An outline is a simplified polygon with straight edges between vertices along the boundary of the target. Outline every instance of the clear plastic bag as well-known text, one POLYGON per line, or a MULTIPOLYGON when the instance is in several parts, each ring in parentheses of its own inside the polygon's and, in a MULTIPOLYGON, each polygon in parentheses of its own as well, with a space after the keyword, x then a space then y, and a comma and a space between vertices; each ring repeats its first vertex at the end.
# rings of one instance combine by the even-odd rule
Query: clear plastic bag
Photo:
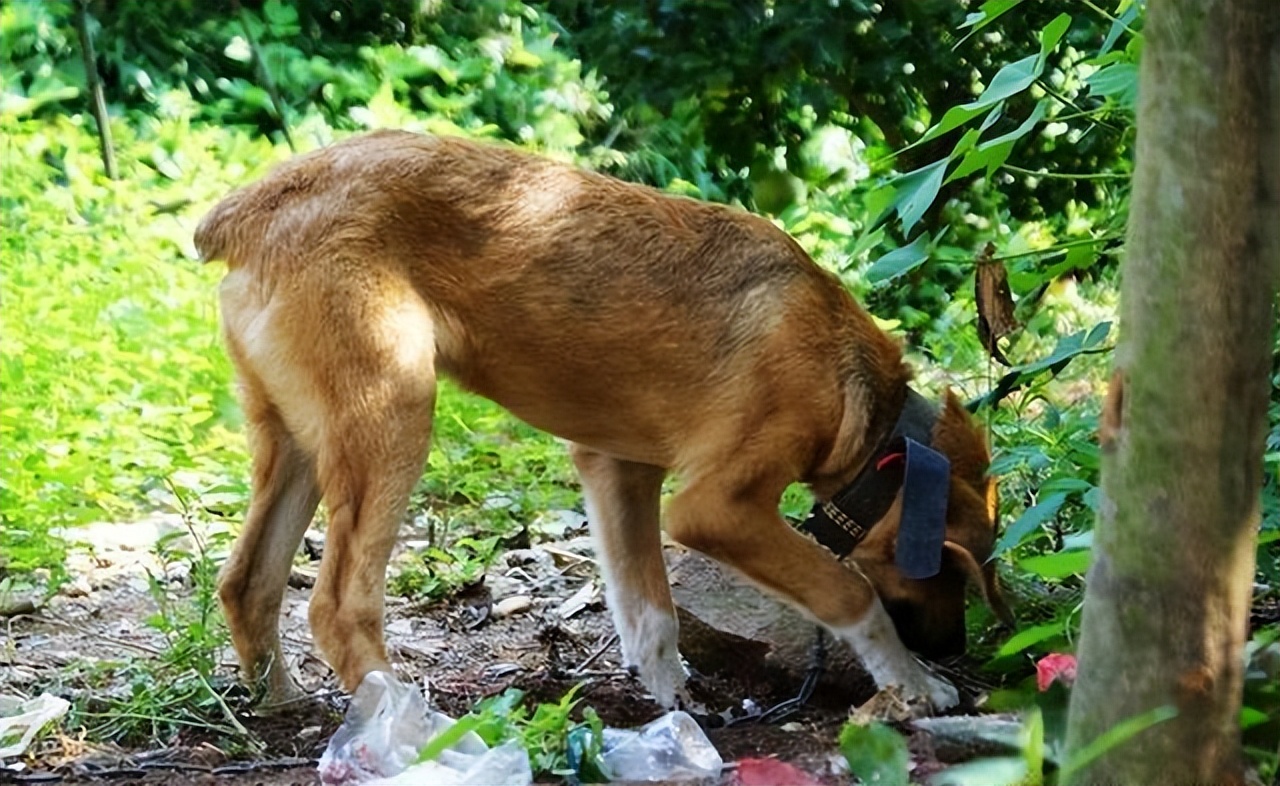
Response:
POLYGON ((719 777, 724 764, 723 759, 694 719, 684 711, 673 711, 638 729, 603 729, 599 755, 588 760, 586 754, 591 748, 590 732, 583 730, 583 738, 571 744, 571 755, 576 749, 578 761, 572 762, 581 780, 587 782, 620 781, 665 782, 719 777))
POLYGON ((527 754, 518 744, 509 743, 490 749, 472 732, 463 735, 430 762, 416 763, 420 752, 427 743, 452 727, 455 721, 442 713, 430 710, 422 693, 385 672, 370 672, 356 690, 344 722, 334 734, 319 763, 319 773, 323 783, 333 785, 366 784, 370 786, 429 783, 453 786, 526 786, 533 781, 527 754))

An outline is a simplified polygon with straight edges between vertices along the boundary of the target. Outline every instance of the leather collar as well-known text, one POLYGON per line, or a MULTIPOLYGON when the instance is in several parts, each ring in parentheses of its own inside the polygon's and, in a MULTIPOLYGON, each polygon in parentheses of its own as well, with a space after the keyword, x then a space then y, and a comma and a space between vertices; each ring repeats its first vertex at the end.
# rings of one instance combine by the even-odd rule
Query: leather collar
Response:
POLYGON ((892 431, 880 444, 859 474, 828 501, 817 503, 800 528, 841 559, 847 557, 889 510, 900 490, 906 489, 895 557, 899 567, 910 578, 926 578, 937 573, 940 566, 949 482, 949 463, 943 455, 931 448, 933 428, 939 418, 937 409, 915 390, 908 388, 902 411, 892 431))

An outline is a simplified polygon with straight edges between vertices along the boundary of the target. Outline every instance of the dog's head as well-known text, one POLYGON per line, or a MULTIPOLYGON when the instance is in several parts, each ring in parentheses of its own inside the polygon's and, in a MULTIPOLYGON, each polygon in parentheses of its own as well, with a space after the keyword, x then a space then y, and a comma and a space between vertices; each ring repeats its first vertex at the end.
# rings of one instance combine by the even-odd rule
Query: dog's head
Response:
POLYGON ((938 657, 962 653, 966 647, 965 614, 966 588, 973 585, 1001 620, 1010 624, 1012 617, 1000 593, 993 564, 987 562, 994 546, 997 505, 996 482, 987 475, 990 458, 985 437, 959 400, 948 390, 933 432, 932 447, 950 460, 950 475, 941 570, 933 577, 919 580, 905 577, 894 561, 902 508, 902 492, 880 521, 873 527, 851 556, 874 586, 905 645, 926 656, 938 657))

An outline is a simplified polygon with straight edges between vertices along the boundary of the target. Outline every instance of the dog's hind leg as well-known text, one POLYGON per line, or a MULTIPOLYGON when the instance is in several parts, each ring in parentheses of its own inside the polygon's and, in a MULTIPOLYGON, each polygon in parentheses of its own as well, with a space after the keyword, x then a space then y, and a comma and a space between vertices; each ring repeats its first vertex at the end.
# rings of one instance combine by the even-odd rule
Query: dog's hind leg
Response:
POLYGON ((903 645, 867 577, 843 567, 826 549, 796 532, 779 514, 776 506, 783 487, 765 482, 733 480, 723 474, 695 479, 675 497, 668 509, 668 531, 674 539, 735 569, 765 589, 781 596, 853 646, 879 688, 896 683, 910 699, 926 699, 937 709, 947 709, 959 701, 954 687, 928 674, 903 645))
POLYGON ((386 568, 412 490, 422 472, 430 440, 436 388, 433 321, 425 305, 407 284, 382 279, 350 282, 323 303, 332 306, 314 330, 305 334, 318 343, 307 369, 319 392, 324 424, 317 436, 317 474, 329 519, 325 549, 308 613, 314 639, 346 689, 353 691, 371 670, 391 671, 383 639, 386 568))
POLYGON ((219 594, 231 637, 248 681, 263 692, 267 706, 280 704, 300 695, 282 655, 278 628, 280 610, 294 554, 316 510, 320 496, 313 460, 297 445, 256 379, 243 368, 241 376, 242 402, 249 428, 253 459, 252 496, 246 521, 220 577, 219 594))
POLYGON ((660 494, 665 471, 658 467, 624 461, 575 444, 570 451, 583 485, 590 526, 597 545, 605 582, 606 597, 618 634, 625 665, 636 672, 643 684, 663 706, 674 707, 678 698, 684 699, 685 672, 678 653, 678 625, 663 560, 659 518, 660 494))

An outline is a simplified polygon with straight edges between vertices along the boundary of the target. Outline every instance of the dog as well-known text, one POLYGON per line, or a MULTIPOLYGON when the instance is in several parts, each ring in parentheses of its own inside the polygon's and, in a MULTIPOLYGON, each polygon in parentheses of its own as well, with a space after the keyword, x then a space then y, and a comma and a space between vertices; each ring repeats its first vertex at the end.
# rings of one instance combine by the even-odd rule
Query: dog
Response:
POLYGON ((930 496, 905 482, 885 495, 888 506, 850 528, 849 563, 786 523, 777 506, 786 486, 802 481, 842 527, 844 518, 831 502, 883 464, 904 463, 884 449, 908 405, 910 372, 895 341, 880 330, 840 283, 771 222, 739 209, 677 197, 494 144, 384 130, 355 137, 283 163, 263 179, 224 198, 201 222, 193 238, 202 259, 227 262, 220 290, 222 329, 238 378, 253 456, 252 495, 246 521, 220 577, 219 595, 243 673, 276 704, 299 695, 279 647, 278 618, 292 558, 322 499, 329 513, 326 545, 308 614, 314 639, 347 691, 374 670, 391 671, 383 640, 385 572, 400 523, 428 452, 438 375, 445 374, 532 425, 570 442, 625 662, 659 703, 672 707, 687 698, 677 625, 661 549, 660 490, 669 472, 680 482, 664 513, 670 538, 717 560, 791 603, 855 648, 875 682, 942 711, 958 703, 957 690, 919 664, 902 640, 923 651, 964 645, 965 585, 975 585, 994 608, 1004 608, 989 557, 995 535, 995 493, 984 436, 950 391, 919 432, 943 470, 930 496), (917 498, 937 505, 934 545, 915 550, 935 566, 933 575, 911 578, 894 559, 904 549, 899 526, 917 498))

